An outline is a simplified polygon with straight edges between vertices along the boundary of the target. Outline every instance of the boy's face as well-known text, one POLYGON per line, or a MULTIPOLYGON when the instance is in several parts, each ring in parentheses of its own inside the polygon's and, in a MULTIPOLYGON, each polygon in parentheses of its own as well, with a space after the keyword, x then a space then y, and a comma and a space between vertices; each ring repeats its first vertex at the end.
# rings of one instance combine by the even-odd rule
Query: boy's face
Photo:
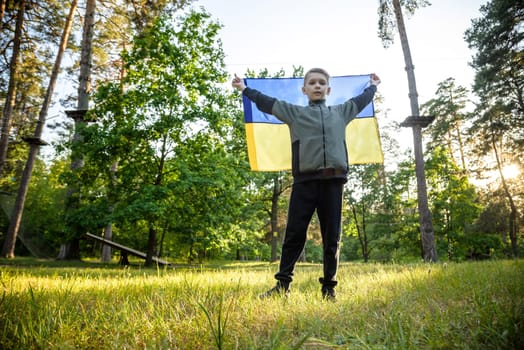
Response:
POLYGON ((308 76, 303 87, 302 88, 302 92, 307 96, 310 101, 315 101, 324 100, 330 92, 330 88, 329 83, 327 78, 324 74, 316 72, 311 72, 308 76))

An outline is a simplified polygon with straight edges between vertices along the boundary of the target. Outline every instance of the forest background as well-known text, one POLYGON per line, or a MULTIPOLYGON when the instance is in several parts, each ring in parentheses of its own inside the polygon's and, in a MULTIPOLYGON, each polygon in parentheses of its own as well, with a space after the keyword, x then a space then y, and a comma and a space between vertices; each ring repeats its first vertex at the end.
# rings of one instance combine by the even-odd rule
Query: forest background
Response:
MULTIPOLYGON (((3 106, 0 163, 0 240, 3 256, 28 255, 44 258, 78 259, 82 257, 99 257, 106 262, 117 257, 114 251, 85 239, 85 232, 98 235, 148 253, 147 264, 154 255, 181 262, 201 262, 212 259, 277 260, 285 225, 287 202, 292 179, 289 173, 255 173, 248 166, 240 96, 229 87, 230 75, 226 68, 219 20, 193 1, 107 1, 65 2, 61 1, 1 0, 2 14, 0 44, 0 100, 3 106), (49 93, 54 71, 59 75, 58 87, 72 91, 55 102, 49 93), (26 174, 31 173, 20 223, 16 225, 15 217, 26 174), (72 25, 63 60, 57 67, 59 48, 68 24, 72 25), (62 106, 60 112, 74 118, 46 117, 51 103, 62 106), (41 132, 43 124, 58 137, 47 146, 41 132), (81 61, 86 45, 92 48, 92 60, 81 61), (92 38, 87 42, 85 28, 92 19, 92 38), (35 150, 40 151, 32 169, 28 161, 35 150), (8 248, 14 231, 16 244, 13 251, 8 248)), ((451 77, 439 83, 434 96, 421 104, 422 114, 435 116, 434 122, 424 130, 425 170, 438 259, 451 261, 513 257, 522 253, 522 220, 523 88, 522 22, 524 7, 519 1, 493 0, 480 7, 480 15, 463 35, 471 50, 471 64, 476 74, 470 86, 462 86, 451 77)), ((341 259, 388 262, 421 260, 421 248, 413 154, 400 148, 400 124, 387 118, 387 111, 380 107, 387 96, 378 94, 375 105, 387 167, 377 164, 352 166, 344 196, 343 231, 341 259)), ((303 260, 318 263, 322 257, 318 222, 312 222, 303 260)), ((253 77, 303 76, 304 67, 297 65, 290 70, 248 69, 243 75, 253 77)), ((427 5, 427 1, 401 1, 406 12, 416 15, 415 10, 427 5)), ((388 19, 387 1, 378 1, 378 19, 388 19)), ((387 23, 379 20, 379 29, 387 23)))

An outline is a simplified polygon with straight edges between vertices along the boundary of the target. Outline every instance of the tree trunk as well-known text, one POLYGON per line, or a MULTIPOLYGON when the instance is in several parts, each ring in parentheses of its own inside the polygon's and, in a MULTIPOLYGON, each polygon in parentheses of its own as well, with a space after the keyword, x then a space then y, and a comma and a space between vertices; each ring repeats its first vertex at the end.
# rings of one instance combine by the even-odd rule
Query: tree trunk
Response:
POLYGON ((461 159, 462 167, 462 168, 466 174, 467 172, 467 168, 464 151, 464 146, 462 138, 460 129, 460 125, 461 123, 455 118, 456 122, 455 120, 454 126, 456 131, 458 144, 459 144, 459 150, 461 159))
MULTIPOLYGON (((155 227, 156 222, 158 219, 151 218, 149 222, 149 230, 148 243, 146 255, 146 266, 151 266, 153 262, 152 258, 155 256, 158 256, 158 249, 157 230, 155 227)), ((154 186, 161 186, 163 181, 163 170, 165 162, 165 156, 167 153, 166 149, 167 135, 163 135, 163 141, 162 146, 160 152, 162 155, 159 162, 158 167, 156 178, 154 182, 154 186)))
POLYGON ((446 141, 448 149, 448 153, 453 162, 456 163, 453 149, 452 142, 451 130, 448 129, 446 133, 447 134, 446 141))
POLYGON ((0 32, 2 31, 3 27, 3 20, 5 13, 6 4, 7 0, 0 0, 0 32))
POLYGON ((18 10, 15 30, 15 34, 13 42, 12 54, 9 67, 9 80, 7 94, 5 98, 5 104, 2 119, 2 125, 0 137, 0 178, 3 177, 7 159, 7 155, 13 110, 16 102, 16 87, 18 71, 18 61, 22 37, 22 31, 24 20, 26 0, 20 0, 18 6, 19 6, 18 10))
MULTIPOLYGON (((415 125, 412 127, 414 143, 415 168, 417 183, 417 196, 418 202, 419 218, 421 233, 422 253, 425 262, 437 262, 437 256, 435 247, 434 234, 431 215, 428 204, 426 179, 425 179, 422 143, 422 131, 420 125, 415 125)), ((413 65, 406 31, 403 19, 401 7, 399 0, 393 0, 393 5, 405 61, 408 80, 410 104, 412 116, 419 116, 418 94, 416 88, 416 84, 413 65)))
POLYGON ((79 83, 78 90, 78 99, 77 110, 89 110, 89 100, 91 87, 90 82, 92 58, 92 41, 94 29, 94 20, 96 5, 96 0, 87 0, 83 31, 80 67, 79 83))
MULTIPOLYGON (((90 79, 92 55, 92 42, 94 26, 94 20, 96 4, 96 0, 87 0, 83 29, 79 81, 77 111, 88 111, 90 88, 90 79)), ((79 184, 72 184, 68 190, 66 211, 75 211, 79 206, 78 198, 74 195, 79 191, 79 184)), ((71 242, 62 247, 65 251, 64 259, 74 259, 79 258, 79 252, 69 251, 69 248, 79 247, 79 240, 82 232, 75 232, 71 242)), ((83 161, 81 155, 76 154, 72 154, 70 169, 74 172, 83 166, 83 161)), ((78 132, 79 128, 85 122, 83 118, 75 118, 75 133, 72 139, 74 143, 81 141, 81 137, 78 132)), ((74 227, 73 231, 78 231, 74 227)))
POLYGON ((160 257, 164 256, 164 254, 163 250, 166 232, 168 231, 169 227, 168 219, 167 221, 166 219, 163 227, 162 232, 160 239, 158 253, 158 257, 160 257))
POLYGON ((369 258, 369 256, 367 240, 364 229, 361 229, 361 228, 358 222, 358 217, 355 205, 351 205, 352 214, 354 219, 358 237, 364 262, 368 262, 369 258))
MULTIPOLYGON (((112 249, 109 245, 103 244, 102 243, 102 248, 101 261, 104 262, 110 262, 112 258, 112 249)), ((108 223, 104 229, 104 239, 111 240, 112 240, 112 223, 108 223)))
POLYGON ((145 266, 152 266, 153 262, 153 256, 156 256, 157 237, 157 232, 155 228, 154 228, 152 224, 151 223, 149 229, 148 242, 146 256, 145 266))
POLYGON ((306 251, 306 247, 305 245, 301 253, 298 261, 303 262, 307 262, 306 251))
POLYGON ((56 259, 59 260, 79 260, 80 258, 80 240, 76 239, 77 240, 73 240, 68 243, 62 244, 60 248, 60 251, 56 259))
POLYGON ((9 226, 2 250, 1 255, 10 258, 14 258, 14 252, 16 240, 20 225, 27 193, 35 160, 38 154, 39 148, 42 143, 40 140, 57 79, 63 55, 66 48, 73 20, 77 5, 77 0, 73 0, 70 11, 65 24, 59 48, 51 74, 48 87, 39 116, 33 137, 30 142, 30 148, 27 162, 24 169, 9 226))
POLYGON ((509 233, 511 245, 511 250, 514 257, 518 257, 518 244, 517 240, 518 224, 517 219, 518 215, 518 211, 515 204, 512 196, 507 185, 502 169, 502 165, 500 161, 498 150, 496 146, 495 137, 493 131, 491 137, 493 151, 496 159, 497 167, 501 180, 502 185, 510 206, 509 225, 509 233))
MULTIPOLYGON (((104 262, 110 262, 112 257, 112 248, 107 245, 102 245, 102 256, 101 260, 104 262)), ((116 184, 116 173, 118 166, 118 161, 115 161, 112 165, 110 172, 111 176, 111 185, 109 191, 113 191, 116 184)), ((108 222, 104 230, 104 238, 108 240, 112 240, 112 235, 113 231, 112 229, 113 225, 112 222, 108 222)), ((110 215, 113 211, 113 205, 111 205, 109 209, 110 215)))

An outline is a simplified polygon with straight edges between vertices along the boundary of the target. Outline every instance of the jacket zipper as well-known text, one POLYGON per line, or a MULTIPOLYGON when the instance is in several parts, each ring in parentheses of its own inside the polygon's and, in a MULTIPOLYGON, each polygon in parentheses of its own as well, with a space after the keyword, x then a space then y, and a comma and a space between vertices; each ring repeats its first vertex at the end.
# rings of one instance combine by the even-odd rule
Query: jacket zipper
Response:
POLYGON ((324 167, 325 169, 327 165, 326 154, 326 145, 325 130, 324 119, 323 114, 322 107, 319 105, 321 121, 322 130, 323 146, 323 161, 324 167))

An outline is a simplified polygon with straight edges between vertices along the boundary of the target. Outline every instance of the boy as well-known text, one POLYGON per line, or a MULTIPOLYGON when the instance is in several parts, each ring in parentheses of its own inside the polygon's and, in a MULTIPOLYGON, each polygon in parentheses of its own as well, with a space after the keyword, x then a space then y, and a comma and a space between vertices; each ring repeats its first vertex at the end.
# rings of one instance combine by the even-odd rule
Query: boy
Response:
POLYGON ((330 92, 329 75, 323 68, 312 68, 305 74, 302 91, 309 99, 309 106, 298 106, 267 96, 256 90, 247 87, 241 79, 235 75, 231 85, 256 104, 257 108, 263 112, 273 115, 289 126, 292 145, 292 165, 293 183, 288 212, 288 217, 279 270, 275 277, 277 281, 276 286, 259 296, 264 298, 276 295, 289 295, 295 264, 299 258, 306 242, 307 229, 315 209, 319 219, 323 244, 323 277, 319 279, 323 298, 332 301, 336 299, 335 287, 337 283, 336 275, 338 267, 341 224, 341 217, 343 186, 347 180, 348 164, 345 135, 346 126, 371 102, 380 80, 375 74, 371 74, 371 85, 360 95, 338 105, 326 107, 325 98, 330 92))

